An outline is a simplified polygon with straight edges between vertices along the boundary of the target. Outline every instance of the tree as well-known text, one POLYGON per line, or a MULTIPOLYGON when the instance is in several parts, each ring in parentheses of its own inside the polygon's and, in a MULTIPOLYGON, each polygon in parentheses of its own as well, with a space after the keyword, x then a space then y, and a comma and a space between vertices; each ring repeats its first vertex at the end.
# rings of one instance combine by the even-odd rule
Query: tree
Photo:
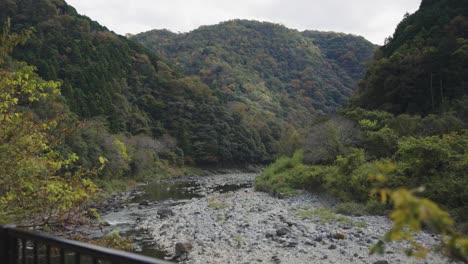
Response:
POLYGON ((55 102, 60 93, 58 81, 45 81, 37 76, 35 72, 36 68, 20 62, 13 61, 8 55, 15 45, 22 43, 27 36, 23 34, 9 34, 9 24, 7 23, 0 38, 0 188, 0 223, 10 223, 36 225, 49 225, 57 221, 63 221, 81 215, 83 205, 98 188, 88 178, 93 173, 77 168, 72 170, 71 166, 78 158, 74 153, 64 158, 56 148, 60 139, 52 132, 59 127, 65 116, 59 115, 45 118, 38 115, 33 111, 35 105, 55 102))

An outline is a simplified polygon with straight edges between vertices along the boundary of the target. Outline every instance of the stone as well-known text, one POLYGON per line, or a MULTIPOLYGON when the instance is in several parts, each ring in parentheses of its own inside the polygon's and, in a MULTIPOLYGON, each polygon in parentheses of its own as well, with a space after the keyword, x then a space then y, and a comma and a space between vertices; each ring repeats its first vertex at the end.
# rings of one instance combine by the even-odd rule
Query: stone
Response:
POLYGON ((161 219, 169 217, 174 215, 174 212, 172 210, 164 208, 157 210, 157 214, 161 219))
POLYGON ((149 205, 149 201, 148 200, 144 200, 140 202, 139 205, 144 206, 148 206, 149 205))
POLYGON ((288 241, 287 247, 295 247, 299 244, 295 241, 290 241, 289 243, 288 241))
POLYGON ((178 257, 183 256, 181 255, 187 254, 191 251, 193 247, 191 243, 187 242, 177 242, 175 246, 175 256, 178 257))
POLYGON ((338 239, 345 239, 346 235, 342 233, 335 233, 333 236, 333 238, 338 239))
POLYGON ((331 244, 328 248, 328 249, 333 250, 337 248, 337 246, 333 244, 331 244))
POLYGON ((388 264, 390 263, 386 260, 379 260, 373 263, 374 264, 388 264))
POLYGON ((278 256, 274 255, 276 256, 272 256, 272 261, 273 263, 277 264, 281 263, 281 261, 278 256))
POLYGON ((288 228, 283 227, 283 228, 278 229, 276 232, 277 236, 283 236, 291 232, 288 228))
POLYGON ((319 236, 315 238, 314 241, 319 242, 320 242, 324 239, 320 236, 319 236))

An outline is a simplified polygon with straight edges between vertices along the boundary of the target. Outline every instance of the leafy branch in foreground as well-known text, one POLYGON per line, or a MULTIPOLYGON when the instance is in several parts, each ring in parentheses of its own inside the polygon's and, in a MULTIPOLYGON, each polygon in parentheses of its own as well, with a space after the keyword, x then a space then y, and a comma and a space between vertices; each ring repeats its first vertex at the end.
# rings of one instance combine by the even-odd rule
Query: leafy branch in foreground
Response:
POLYGON ((70 166, 78 160, 78 156, 73 153, 65 157, 56 149, 60 141, 59 136, 62 122, 67 118, 57 100, 60 93, 60 83, 55 81, 46 81, 42 79, 35 73, 36 68, 19 62, 13 61, 7 56, 14 46, 20 43, 23 36, 17 35, 8 35, 8 24, 0 38, 0 211, 0 223, 13 223, 22 225, 41 226, 46 226, 76 218, 81 219, 84 214, 84 205, 99 188, 89 179, 99 171, 90 171, 70 166), (38 115, 33 109, 38 105, 49 108, 49 112, 46 117, 38 115))
MULTIPOLYGON (((374 196, 379 196, 383 204, 390 203, 394 206, 390 216, 393 224, 390 230, 385 234, 384 241, 380 241, 372 247, 371 253, 384 253, 385 242, 403 240, 409 242, 411 246, 407 251, 408 255, 424 259, 430 250, 415 241, 414 234, 421 231, 424 228, 436 233, 444 236, 442 243, 442 247, 450 256, 468 263, 468 238, 458 233, 455 228, 453 219, 450 217, 449 213, 440 208, 437 204, 428 199, 418 197, 417 194, 425 190, 421 187, 416 189, 398 188, 394 190, 386 188, 376 188, 371 191, 374 196)), ((382 183, 388 181, 386 176, 396 170, 396 164, 386 161, 377 165, 381 173, 376 175, 370 176, 370 179, 382 183)))

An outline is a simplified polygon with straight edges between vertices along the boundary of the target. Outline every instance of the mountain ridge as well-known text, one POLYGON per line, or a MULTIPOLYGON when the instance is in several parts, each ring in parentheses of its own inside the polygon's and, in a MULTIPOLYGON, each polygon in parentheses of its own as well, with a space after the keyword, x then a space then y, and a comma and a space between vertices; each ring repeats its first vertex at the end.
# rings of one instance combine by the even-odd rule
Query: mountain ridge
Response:
MULTIPOLYGON (((266 90, 274 93, 279 91, 290 90, 301 93, 301 98, 310 102, 298 102, 292 93, 282 93, 299 105, 329 112, 346 104, 346 100, 351 96, 354 85, 365 70, 364 61, 369 61, 376 46, 362 38, 347 34, 324 32, 305 31, 301 32, 275 23, 235 19, 214 25, 204 26, 186 33, 175 33, 166 29, 160 30, 153 30, 132 36, 132 39, 136 40, 145 45, 175 65, 186 75, 197 75, 211 87, 219 90, 228 87, 232 90, 239 89, 239 86, 252 85, 260 90, 265 89, 260 83, 265 82, 266 90), (332 39, 336 40, 344 37, 365 43, 359 48, 365 52, 353 54, 354 60, 349 63, 359 68, 351 77, 338 61, 326 56, 321 49, 326 49, 326 40, 316 41, 326 35, 333 35, 332 39)), ((341 55, 354 52, 350 49, 343 51, 341 55)))

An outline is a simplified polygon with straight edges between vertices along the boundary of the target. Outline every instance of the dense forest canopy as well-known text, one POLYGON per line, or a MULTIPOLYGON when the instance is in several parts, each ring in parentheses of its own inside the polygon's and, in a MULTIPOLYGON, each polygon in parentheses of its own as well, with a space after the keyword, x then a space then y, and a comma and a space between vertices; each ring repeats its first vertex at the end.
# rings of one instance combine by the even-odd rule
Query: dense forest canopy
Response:
POLYGON ((352 93, 355 85, 364 72, 365 62, 371 59, 375 46, 363 38, 351 35, 327 32, 300 32, 277 24, 245 20, 232 20, 211 26, 203 26, 188 33, 177 34, 164 30, 154 30, 136 35, 132 38, 142 43, 177 66, 184 74, 198 76, 211 87, 223 92, 231 102, 243 102, 262 111, 272 112, 281 119, 289 116, 290 121, 296 120, 294 113, 311 112, 316 111, 331 112, 345 105, 352 93))
MULTIPOLYGON (((332 111, 346 104, 357 79, 347 72, 362 72, 362 65, 375 46, 355 36, 356 48, 348 47, 343 51, 333 51, 330 59, 322 53, 312 40, 320 37, 304 37, 299 32, 274 24, 245 21, 227 22, 214 28, 202 26, 188 42, 175 41, 178 36, 161 30, 162 35, 171 36, 166 40, 160 39, 160 45, 171 42, 169 46, 182 52, 179 59, 193 66, 193 71, 167 56, 162 59, 138 43, 113 33, 89 18, 78 14, 75 9, 62 0, 43 0, 39 1, 17 0, 1 2, 0 19, 11 18, 13 32, 33 28, 33 33, 25 45, 16 49, 13 55, 15 59, 37 66, 39 75, 47 80, 62 80, 61 90, 67 104, 78 120, 95 119, 86 126, 92 130, 101 130, 99 122, 112 134, 122 134, 133 137, 146 135, 158 141, 157 145, 169 146, 165 142, 171 142, 170 147, 158 155, 174 161, 190 164, 239 163, 251 162, 258 163, 272 160, 278 153, 286 151, 291 134, 320 111, 332 111), (345 58, 349 52, 357 59, 349 60, 345 58), (180 66, 182 74, 175 68, 180 66), (215 43, 222 39, 227 42, 215 43), (192 52, 199 55, 188 56, 192 52)), ((105 141, 79 131, 67 141, 71 150, 82 156, 81 163, 89 164, 110 148, 96 143, 105 141)))
POLYGON ((451 109, 466 112, 463 108, 467 106, 468 76, 468 0, 446 0, 440 1, 424 0, 416 13, 406 16, 399 24, 394 34, 386 40, 386 44, 377 51, 366 75, 360 84, 358 92, 355 97, 354 105, 364 107, 368 109, 379 109, 397 113, 425 114, 446 111, 451 109))
POLYGON ((311 126, 302 139, 301 149, 288 157, 282 157, 268 167, 256 181, 256 189, 279 195, 296 194, 298 189, 323 190, 333 194, 345 203, 337 208, 338 212, 346 214, 384 214, 386 209, 394 209, 389 216, 394 222, 393 227, 374 249, 383 253, 383 241, 407 240, 413 245, 409 253, 425 255, 408 231, 416 232, 425 228, 437 233, 451 236, 441 244, 452 257, 467 261, 468 251, 467 227, 468 217, 468 161, 467 157, 468 141, 467 89, 468 67, 468 1, 443 0, 439 1, 423 0, 419 10, 411 15, 407 14, 397 28, 393 36, 387 39, 385 45, 377 50, 371 63, 352 100, 351 107, 341 110, 337 116, 331 116, 311 126), (457 221, 459 234, 448 214, 432 203, 437 201, 457 221))

